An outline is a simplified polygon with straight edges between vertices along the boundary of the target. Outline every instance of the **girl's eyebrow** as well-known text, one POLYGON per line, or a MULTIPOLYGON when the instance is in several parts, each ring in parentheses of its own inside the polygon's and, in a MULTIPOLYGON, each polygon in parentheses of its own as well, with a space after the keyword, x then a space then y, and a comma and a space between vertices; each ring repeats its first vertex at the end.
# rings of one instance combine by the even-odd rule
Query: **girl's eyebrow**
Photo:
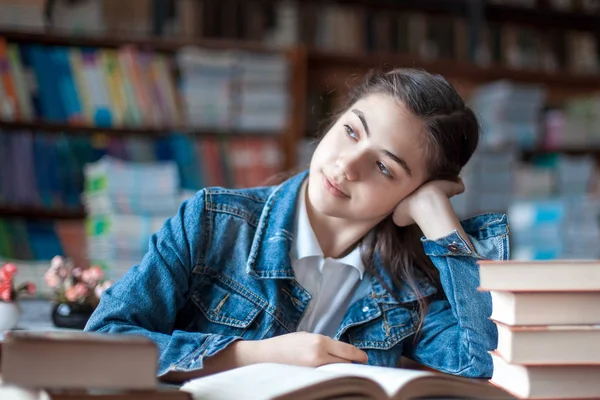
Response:
MULTIPOLYGON (((408 176, 412 176, 412 171, 407 162, 402 158, 397 156, 391 152, 387 150, 383 150, 381 151, 397 163, 404 169, 408 176)), ((367 137, 369 137, 370 133, 368 124, 363 112, 357 109, 352 109, 351 112, 355 114, 360 120, 364 128, 367 137)))
POLYGON ((387 150, 382 150, 383 154, 384 153, 393 160, 397 163, 404 169, 408 176, 412 176, 412 171, 411 169, 405 160, 395 155, 387 150))
POLYGON ((358 117, 363 125, 367 137, 371 136, 370 135, 369 127, 363 112, 357 109, 352 109, 351 111, 358 117))

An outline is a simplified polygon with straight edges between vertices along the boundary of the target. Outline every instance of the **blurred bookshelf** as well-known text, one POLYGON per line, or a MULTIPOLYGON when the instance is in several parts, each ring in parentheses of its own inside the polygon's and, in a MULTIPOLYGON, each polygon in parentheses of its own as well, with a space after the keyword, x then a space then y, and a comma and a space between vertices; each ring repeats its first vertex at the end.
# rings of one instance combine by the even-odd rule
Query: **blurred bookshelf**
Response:
MULTIPOLYGON (((12 65, 11 54, 34 48, 40 62, 58 63, 48 76, 24 62, 28 86, 32 68, 36 83, 64 79, 65 70, 60 57, 82 54, 84 75, 96 83, 105 82, 107 96, 93 107, 108 105, 109 119, 104 109, 93 115, 84 107, 73 107, 73 88, 58 96, 42 98, 49 90, 39 86, 25 119, 16 86, 11 89, 13 104, 0 106, 0 147, 16 151, 0 153, 15 175, 0 172, 0 234, 11 231, 22 242, 30 229, 32 237, 49 237, 51 231, 63 231, 45 251, 46 257, 62 243, 81 259, 88 255, 83 237, 97 260, 119 232, 105 227, 119 225, 115 220, 106 220, 90 197, 89 176, 84 173, 87 164, 110 171, 119 160, 134 164, 152 163, 164 169, 165 176, 177 180, 177 193, 163 193, 171 207, 203 186, 247 187, 262 184, 267 177, 308 163, 323 121, 337 109, 351 82, 370 68, 414 67, 443 75, 454 84, 482 120, 483 130, 479 153, 465 173, 472 193, 486 191, 481 198, 458 199, 456 209, 465 214, 483 211, 509 211, 514 204, 535 209, 538 199, 554 198, 573 188, 565 179, 568 170, 583 180, 600 161, 600 102, 600 64, 598 31, 600 12, 591 2, 524 1, 502 2, 459 0, 341 0, 329 2, 280 0, 131 0, 124 8, 122 0, 59 2, 49 16, 34 7, 28 11, 15 0, 13 9, 8 0, 0 5, 0 60, 12 65), (244 75, 273 78, 271 94, 245 92, 244 75), (113 91, 128 78, 146 88, 131 88, 135 100, 114 105, 113 91), (272 101, 268 114, 242 116, 241 111, 261 98, 272 101), (13 196, 3 188, 31 173, 40 187, 29 184, 13 196), (115 60, 125 80, 114 80, 104 62, 115 60), (62 114, 40 112, 40 102, 51 107, 62 100, 62 114), (15 156, 19 147, 30 146, 28 157, 15 156), (27 198, 27 190, 39 190, 35 199, 27 198), (510 107, 523 103, 524 114, 510 107), (139 108, 135 119, 128 107, 139 108), (155 93, 173 93, 162 99, 155 93), (484 178, 476 170, 491 172, 484 178), (223 82, 212 86, 214 76, 223 82)), ((109 211, 129 212, 140 204, 110 204, 109 211)), ((5 95, 11 76, 0 68, 0 87, 5 95)), ((138 230, 159 226, 166 214, 160 214, 138 230)), ((584 196, 584 186, 578 185, 577 196, 584 196)), ((0 256, 9 248, 0 242, 0 256)), ((559 208, 574 208, 571 203, 561 203, 559 208)), ((79 67, 71 65, 73 75, 79 67)))
POLYGON ((7 206, 0 206, 0 217, 22 218, 33 219, 49 219, 72 220, 81 220, 85 218, 85 210, 81 208, 69 209, 68 208, 62 209, 56 209, 35 207, 15 206, 11 207, 7 206))
POLYGON ((168 135, 173 132, 188 134, 197 137, 209 137, 218 136, 233 137, 242 135, 249 137, 278 137, 282 135, 282 131, 251 131, 249 130, 237 131, 233 129, 226 129, 217 127, 213 128, 196 128, 181 126, 167 126, 159 128, 111 127, 76 125, 41 121, 39 122, 0 121, 0 129, 4 129, 8 131, 33 130, 83 135, 97 133, 116 136, 130 135, 147 136, 163 136, 168 135))

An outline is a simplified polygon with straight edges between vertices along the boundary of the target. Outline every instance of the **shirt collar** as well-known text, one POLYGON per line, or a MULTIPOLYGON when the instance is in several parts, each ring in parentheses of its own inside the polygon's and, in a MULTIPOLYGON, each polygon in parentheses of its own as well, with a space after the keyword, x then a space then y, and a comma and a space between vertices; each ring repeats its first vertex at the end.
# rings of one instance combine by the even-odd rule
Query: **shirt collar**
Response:
MULTIPOLYGON (((292 250, 293 251, 292 258, 296 260, 314 256, 323 257, 323 253, 309 221, 306 205, 306 193, 307 181, 305 181, 301 187, 297 201, 295 228, 292 250)), ((336 261, 343 264, 348 265, 357 269, 362 280, 365 269, 362 260, 360 248, 357 245, 351 252, 336 261)), ((322 262, 319 267, 322 268, 322 262)))

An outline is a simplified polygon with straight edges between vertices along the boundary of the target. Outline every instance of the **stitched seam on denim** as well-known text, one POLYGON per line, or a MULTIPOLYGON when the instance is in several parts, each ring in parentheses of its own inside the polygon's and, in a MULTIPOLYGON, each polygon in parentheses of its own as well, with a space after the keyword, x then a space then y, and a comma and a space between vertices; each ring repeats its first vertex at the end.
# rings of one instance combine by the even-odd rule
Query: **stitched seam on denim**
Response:
MULTIPOLYGON (((271 322, 267 329, 265 329, 263 333, 259 338, 259 340, 261 340, 265 339, 271 330, 272 329, 273 329, 274 324, 275 323, 271 322)), ((274 336, 269 336, 269 338, 272 337, 274 336)))
POLYGON ((503 252, 502 257, 503 260, 508 260, 510 257, 510 243, 509 236, 510 235, 506 234, 503 239, 503 243, 506 250, 507 251, 503 252))
MULTIPOLYGON (((474 357, 472 350, 472 345, 470 335, 468 330, 464 330, 461 324, 461 320, 459 310, 455 310, 456 314, 460 316, 457 319, 457 324, 460 332, 464 332, 466 343, 468 359, 469 359, 466 366, 460 365, 460 356, 458 357, 459 363, 459 367, 457 372, 462 371, 472 364, 474 357)), ((456 299, 456 287, 453 274, 448 272, 448 278, 449 276, 451 286, 453 290, 454 300, 458 309, 459 305, 456 299)), ((446 266, 449 270, 450 266, 446 259, 446 266)), ((450 306, 452 309, 452 304, 450 304, 449 300, 446 300, 450 306)), ((460 346, 461 344, 459 340, 458 347, 459 345, 459 354, 460 352, 460 346)), ((445 293, 447 291, 443 288, 445 293)))
MULTIPOLYGON (((214 218, 211 205, 212 205, 212 195, 210 191, 207 192, 208 198, 208 203, 206 208, 208 212, 207 229, 208 230, 207 235, 207 240, 205 244, 205 249, 209 249, 212 244, 213 219, 214 218)), ((206 258, 206 255, 202 256, 206 258)))
POLYGON ((373 347, 381 349, 389 349, 397 345, 401 341, 410 336, 417 330, 413 327, 408 330, 388 338, 384 341, 368 340, 364 340, 360 341, 352 340, 352 344, 358 347, 373 347))
POLYGON ((301 306, 302 304, 302 302, 294 296, 285 288, 281 288, 281 291, 289 297, 293 303, 297 305, 297 306, 301 306))
POLYGON ((206 223, 206 216, 204 212, 206 209, 206 191, 204 191, 203 196, 203 206, 201 210, 201 214, 198 219, 198 223, 201 228, 199 234, 200 238, 192 238, 193 241, 199 239, 198 252, 199 250, 198 258, 193 265, 192 273, 198 264, 199 265, 204 264, 205 260, 205 255, 206 253, 205 248, 206 242, 203 237, 205 231, 210 232, 210 227, 207 229, 203 229, 206 223))
MULTIPOLYGON (((171 364, 169 369, 179 369, 189 370, 188 366, 194 359, 197 355, 203 351, 203 349, 207 347, 207 343, 214 340, 214 335, 206 334, 205 338, 200 346, 195 350, 186 356, 181 359, 181 360, 171 364)), ((201 366, 203 363, 201 360, 200 362, 201 366)))
POLYGON ((263 309, 269 304, 259 296, 245 288, 245 287, 239 284, 225 275, 220 273, 211 271, 212 274, 222 283, 226 285, 237 292, 242 295, 246 294, 249 296, 243 296, 248 300, 263 309), (251 296, 252 298, 247 297, 251 296))
POLYGON ((277 308, 271 305, 268 305, 265 309, 264 311, 266 312, 276 321, 287 331, 291 333, 295 331, 293 330, 288 328, 286 323, 281 319, 278 317, 277 312, 277 308))
POLYGON ((239 209, 230 207, 231 206, 218 204, 214 206, 211 206, 211 210, 217 212, 224 213, 232 215, 237 216, 245 220, 254 227, 256 227, 258 223, 254 215, 244 210, 239 209))
POLYGON ((226 325, 237 328, 243 328, 250 324, 260 311, 255 308, 249 312, 244 320, 239 319, 218 314, 214 315, 209 315, 215 312, 208 309, 201 301, 197 299, 197 296, 192 295, 191 300, 198 308, 206 318, 209 321, 213 323, 218 323, 226 325))
POLYGON ((261 198, 245 193, 232 190, 214 189, 209 190, 216 195, 230 195, 236 197, 241 197, 256 201, 256 202, 260 203, 265 201, 265 199, 261 198))

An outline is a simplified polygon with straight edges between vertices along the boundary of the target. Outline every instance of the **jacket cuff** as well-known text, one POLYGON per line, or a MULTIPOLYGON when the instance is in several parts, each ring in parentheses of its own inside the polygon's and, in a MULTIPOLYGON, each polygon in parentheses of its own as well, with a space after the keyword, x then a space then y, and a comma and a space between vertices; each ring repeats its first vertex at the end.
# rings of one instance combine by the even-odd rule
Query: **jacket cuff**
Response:
POLYGON ((238 340, 242 340, 242 337, 214 335, 207 335, 201 346, 187 356, 176 364, 174 370, 181 371, 189 371, 202 369, 204 365, 204 359, 213 355, 226 348, 230 344, 238 340))
POLYGON ((478 258, 482 258, 478 254, 471 249, 467 241, 459 234, 457 230, 453 230, 451 233, 443 237, 436 239, 428 239, 424 236, 420 239, 423 244, 425 253, 428 256, 470 256, 478 258))

